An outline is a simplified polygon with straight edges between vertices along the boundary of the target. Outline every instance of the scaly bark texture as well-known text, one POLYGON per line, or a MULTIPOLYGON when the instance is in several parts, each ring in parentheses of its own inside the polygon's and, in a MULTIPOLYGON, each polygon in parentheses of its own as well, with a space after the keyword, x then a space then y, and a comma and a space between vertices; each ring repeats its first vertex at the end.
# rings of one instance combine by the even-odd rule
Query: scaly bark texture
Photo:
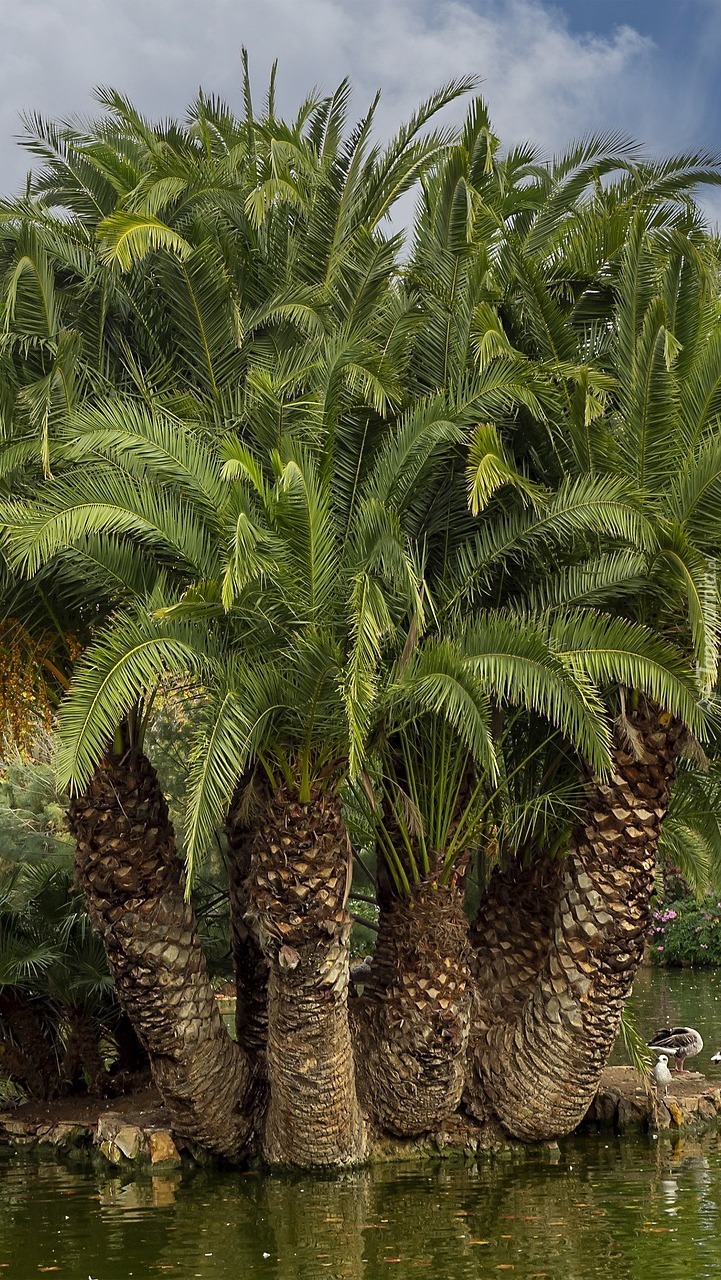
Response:
POLYGON ((474 1020, 486 1026, 510 1016, 521 1007, 537 980, 546 958, 552 935, 558 887, 563 865, 561 861, 534 863, 527 868, 515 862, 505 868, 496 867, 491 874, 487 889, 481 899, 471 933, 473 970, 478 992, 478 1000, 474 1020))
POLYGON ((31 999, 15 988, 9 986, 0 990, 0 1070, 8 1074, 34 1098, 46 1099, 59 1092, 58 1053, 59 1046, 42 1004, 31 999))
POLYGON ((246 1055, 228 1035, 218 1008, 197 935, 193 907, 184 899, 184 879, 165 802, 153 767, 143 755, 108 758, 99 765, 85 793, 71 802, 70 821, 77 845, 76 874, 85 892, 92 922, 103 939, 118 996, 150 1058, 152 1073, 178 1131, 218 1155, 235 1156, 244 1148, 251 1130, 246 1108, 253 1074, 246 1055))
POLYGON ((350 917, 345 907, 350 883, 350 848, 337 797, 320 793, 303 805, 281 787, 268 801, 253 842, 250 874, 247 884, 250 917, 269 965, 267 1062, 270 1097, 262 1141, 263 1153, 271 1163, 304 1167, 349 1165, 362 1160, 365 1150, 365 1126, 358 1102, 348 1012, 350 917))
POLYGON ((488 1119, 488 1104, 477 1065, 485 1049, 488 1030, 496 1023, 512 1021, 519 1013, 538 980, 551 944, 563 864, 560 860, 534 863, 527 867, 515 863, 493 870, 486 890, 481 898, 471 932, 471 962, 475 991, 475 997, 468 1055, 469 1068, 464 1095, 464 1106, 480 1121, 488 1119))
POLYGON ((458 1107, 463 1089, 473 996, 467 922, 460 885, 440 885, 431 877, 414 889, 411 899, 390 898, 382 904, 378 939, 368 982, 353 1009, 357 1065, 362 1102, 380 1128, 397 1135, 410 1136, 434 1129, 458 1107))
POLYGON ((659 835, 667 809, 682 729, 666 715, 638 712, 630 718, 637 746, 634 755, 620 743, 614 750, 615 772, 609 782, 588 781, 585 820, 573 830, 571 848, 558 883, 552 934, 543 967, 521 1007, 514 1013, 513 1006, 482 1035, 473 1066, 490 1110, 510 1134, 530 1141, 567 1134, 581 1121, 592 1100, 618 1028, 623 1007, 642 957, 659 835))
POLYGON ((268 1025, 267 1007, 269 969, 263 951, 247 917, 248 897, 246 882, 250 873, 252 845, 258 809, 253 805, 249 806, 246 787, 236 795, 226 826, 227 846, 227 862, 232 951, 234 964, 236 995, 236 1034, 238 1042, 247 1052, 258 1081, 263 1082, 267 1078, 266 1060, 268 1025))
POLYGON ((107 1091, 110 1079, 105 1066, 100 1044, 100 1035, 101 1029, 86 1009, 82 1007, 73 1007, 67 1011, 67 1030, 61 1074, 68 1087, 72 1088, 79 1081, 86 1081, 88 1092, 101 1094, 107 1091))

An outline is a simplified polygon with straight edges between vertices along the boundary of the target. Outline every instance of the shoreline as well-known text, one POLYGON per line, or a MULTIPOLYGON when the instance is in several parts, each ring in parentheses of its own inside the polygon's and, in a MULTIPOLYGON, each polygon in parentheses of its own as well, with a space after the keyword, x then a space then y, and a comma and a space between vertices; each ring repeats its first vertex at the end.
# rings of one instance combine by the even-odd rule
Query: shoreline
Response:
MULTIPOLYGON (((54 1148, 60 1159, 75 1150, 99 1157, 108 1167, 156 1171, 190 1165, 215 1163, 212 1157, 194 1148, 170 1128, 160 1096, 154 1088, 147 1087, 114 1099, 68 1098, 46 1103, 26 1103, 10 1111, 0 1112, 0 1144, 16 1147, 54 1148)), ((668 1099, 657 1098, 630 1067, 608 1067, 604 1074, 597 1094, 585 1118, 573 1135, 612 1132, 619 1134, 664 1133, 681 1136, 721 1125, 721 1089, 697 1072, 673 1081, 668 1099)), ((457 1155, 469 1159, 483 1154, 503 1158, 557 1148, 555 1141, 525 1144, 506 1136, 496 1124, 481 1124, 457 1113, 435 1132, 414 1138, 395 1138, 379 1133, 370 1136, 367 1163, 426 1159, 457 1155)), ((243 1166, 255 1165, 252 1155, 243 1159, 243 1166)))

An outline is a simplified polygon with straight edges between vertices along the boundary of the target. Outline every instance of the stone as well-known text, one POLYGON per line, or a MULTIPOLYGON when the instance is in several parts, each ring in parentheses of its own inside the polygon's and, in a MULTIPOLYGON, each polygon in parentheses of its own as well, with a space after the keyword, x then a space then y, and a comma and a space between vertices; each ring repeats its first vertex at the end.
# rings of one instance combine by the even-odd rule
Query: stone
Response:
POLYGON ((113 1141, 103 1140, 98 1144, 101 1152, 110 1163, 117 1166, 121 1160, 121 1155, 113 1141))
POLYGON ((620 1095, 619 1091, 615 1089, 601 1089, 597 1094, 592 1105, 593 1114, 589 1114, 589 1119, 605 1127, 615 1126, 620 1095))
POLYGON ((665 1100, 659 1099, 657 1103, 655 1111, 652 1117, 652 1121, 656 1129, 660 1131, 664 1131, 670 1129, 671 1119, 665 1100))
POLYGON ((9 1120, 3 1124, 4 1131, 10 1136, 20 1137, 33 1136, 35 1131, 34 1126, 31 1126, 21 1121, 9 1120))
POLYGON ((92 1136, 92 1129, 88 1126, 78 1122, 60 1122, 48 1128, 48 1131, 43 1140, 47 1141, 55 1145, 75 1145, 92 1136))
POLYGON ((182 1161, 170 1131, 166 1130, 154 1130, 149 1132, 148 1137, 151 1163, 154 1165, 159 1164, 178 1164, 182 1161))
POLYGON ((121 1114, 110 1112, 106 1112, 99 1117, 97 1129, 97 1140, 99 1144, 105 1141, 113 1139, 116 1132, 122 1127, 123 1121, 121 1114))
POLYGON ((684 1118, 682 1110, 677 1100, 669 1097, 665 1102, 666 1107, 671 1117, 673 1124, 677 1127, 682 1127, 684 1118))
POLYGON ((710 1097, 702 1095, 698 1100, 697 1110, 700 1119, 705 1121, 715 1119, 717 1112, 717 1108, 713 1099, 710 1097))
POLYGON ((618 1128, 621 1133, 631 1130, 645 1129, 649 1118, 649 1107, 646 1099, 637 1099, 622 1095, 619 1100, 617 1112, 617 1120, 618 1128))
POLYGON ((131 1125, 124 1125, 115 1133, 114 1143, 123 1156, 134 1161, 142 1153, 145 1146, 145 1137, 141 1128, 131 1125))

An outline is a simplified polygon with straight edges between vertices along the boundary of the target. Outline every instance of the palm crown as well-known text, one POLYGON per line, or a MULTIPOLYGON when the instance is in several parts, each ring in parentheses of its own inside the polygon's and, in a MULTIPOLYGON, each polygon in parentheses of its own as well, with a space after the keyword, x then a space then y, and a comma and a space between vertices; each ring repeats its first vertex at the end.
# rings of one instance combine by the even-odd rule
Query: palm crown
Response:
MULTIPOLYGON (((622 458, 639 443, 617 432, 614 396, 636 406, 645 375, 638 371, 639 280, 653 277, 664 235, 693 248, 695 231, 682 204, 661 220, 658 202, 704 174, 703 156, 653 174, 621 140, 595 139, 548 168, 521 151, 501 159, 482 104, 474 103, 461 136, 418 134, 430 117, 461 85, 436 96, 382 153, 368 143, 372 114, 343 142, 347 90, 305 106, 292 127, 276 120, 272 88, 263 117, 235 121, 219 104, 198 100, 187 128, 152 129, 118 97, 105 97, 112 114, 97 137, 38 125, 35 146, 46 159, 37 205, 14 208, 11 252, 31 233, 46 266, 61 231, 44 209, 56 202, 74 211, 62 262, 79 236, 90 245, 69 298, 92 295, 107 311, 100 371, 83 364, 84 406, 67 399, 59 418, 43 417, 40 455, 59 472, 38 504, 8 509, 13 563, 31 573, 62 551, 64 564, 131 608, 91 650, 66 714, 66 775, 80 784, 130 708, 139 726, 162 673, 190 674, 208 694, 191 800, 201 844, 252 756, 295 780, 304 798, 318 776, 364 773, 367 753, 420 731, 453 735, 452 796, 472 757, 492 780, 499 770, 490 703, 519 703, 558 726, 598 772, 607 767, 610 732, 600 693, 610 686, 639 687, 697 728, 694 682, 680 654, 658 636, 653 612, 634 619, 625 602, 670 556, 668 520, 644 497, 622 458), (411 263, 400 272, 397 241, 379 231, 381 218, 422 169, 426 175, 411 263), (632 192, 653 209, 651 247, 633 231, 632 192), (630 176, 598 196, 597 178, 621 166, 630 176), (625 383, 609 370, 614 342, 631 367, 625 383), (582 262, 579 247, 592 224, 597 232, 582 262), (632 254, 649 257, 634 275, 632 254)), ((17 291, 38 276, 24 256, 8 298, 8 324, 30 330, 48 293, 17 291)), ((652 342, 653 391, 661 411, 678 400, 665 385, 683 366, 663 324, 663 369, 652 342)), ((699 605, 699 557, 688 597, 695 647, 708 665, 713 629, 699 605)), ((23 448, 35 439, 37 422, 15 415, 23 448)), ((704 276, 689 247, 687 289, 704 276)), ((696 451, 712 447, 701 430, 696 451)), ((97 350, 85 333, 80 350, 97 350)))

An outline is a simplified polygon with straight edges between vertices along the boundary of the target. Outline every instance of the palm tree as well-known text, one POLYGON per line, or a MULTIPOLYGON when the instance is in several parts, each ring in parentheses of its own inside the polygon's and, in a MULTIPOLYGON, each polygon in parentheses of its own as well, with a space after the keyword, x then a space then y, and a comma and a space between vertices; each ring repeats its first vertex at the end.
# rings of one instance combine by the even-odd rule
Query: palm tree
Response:
MULTIPOLYGON (((460 901, 467 854, 489 831, 496 796, 542 757, 510 761, 530 721, 557 727, 546 755, 586 759, 594 814, 623 798, 640 823, 632 940, 621 965, 616 934, 625 889, 610 875, 603 907, 587 865, 617 842, 581 833, 561 876, 599 912, 598 989, 610 1011, 587 1002, 589 1033, 575 1025, 585 974, 564 991, 563 1033, 572 1040, 564 1112, 549 1094, 535 1120, 499 1082, 509 971, 494 958, 495 1022, 475 1027, 468 1099, 524 1133, 565 1125, 589 1092, 636 960, 637 932, 682 722, 701 726, 686 637, 655 611, 634 616, 628 592, 655 583, 655 564, 669 560, 666 524, 614 457, 617 394, 607 352, 630 328, 617 307, 618 265, 634 235, 633 201, 651 209, 652 240, 695 244, 685 192, 704 171, 700 160, 651 173, 624 143, 595 140, 552 168, 519 151, 501 160, 479 103, 455 149, 448 136, 416 140, 438 98, 382 154, 368 148, 369 119, 343 148, 344 92, 305 109, 290 130, 268 109, 237 124, 215 104, 198 103, 190 130, 152 129, 117 98, 103 138, 56 137, 46 156, 45 195, 93 221, 116 326, 104 330, 124 394, 69 408, 52 440, 58 471, 35 505, 8 512, 12 564, 32 573, 45 564, 88 565, 129 603, 88 651, 64 714, 65 774, 80 793, 73 808, 83 871, 125 1003, 144 1027, 159 1078, 185 1127, 219 1151, 243 1144, 257 1076, 265 1074, 271 1095, 260 1144, 273 1161, 340 1164, 361 1158, 365 1146, 348 1013, 348 843, 340 797, 348 781, 368 795, 386 871, 376 976, 359 1009, 357 1059, 362 1102, 384 1128, 416 1132, 413 1108, 423 1093, 422 1125, 430 1127, 458 1104, 470 1031, 470 968, 485 974, 480 919, 471 955, 460 901), (192 681, 203 709, 189 802, 191 859, 232 807, 238 968, 268 975, 268 1044, 260 1018, 246 1044, 231 1052, 211 1015, 162 797, 142 746, 154 688, 169 673, 192 681), (425 186, 412 261, 399 284, 396 243, 378 229, 391 202, 423 169, 425 186), (201 1027, 213 1083, 227 1067, 231 1085, 215 1110, 187 1063, 201 1027), (163 1075, 183 964, 193 973, 193 991, 171 1080, 163 1075), (646 761, 611 741, 608 706, 646 761), (443 993, 437 940, 446 938, 452 995, 443 993), (629 176, 599 195, 596 175, 621 167, 629 176), (133 954, 141 936, 145 991, 133 987, 133 954), (170 973, 170 1002, 150 983, 159 971, 170 973), (155 833, 146 859, 138 839, 146 821, 155 833), (637 787, 656 788, 648 820, 637 787), (601 986, 615 964, 621 976, 613 989, 601 986), (608 776, 610 749, 620 782, 608 776)), ((538 964, 562 964, 578 943, 551 877, 526 977, 541 1037, 559 1010, 538 964)), ((672 336, 646 367, 653 394, 667 403, 663 369, 676 353, 672 336)), ((698 652, 713 630, 697 611, 691 618, 698 652)))
MULTIPOLYGON (((628 477, 654 535, 636 557, 634 592, 617 595, 616 562, 608 561, 596 577, 595 590, 617 596, 609 639, 623 617, 675 642, 697 669, 699 692, 712 693, 716 679, 718 585, 713 564, 719 537, 718 513, 707 505, 717 486, 718 432, 715 417, 718 382, 714 252, 693 211, 683 210, 674 227, 660 226, 643 207, 630 217, 626 240, 605 274, 604 289, 614 302, 610 311, 587 299, 567 315, 558 303, 546 305, 538 343, 558 369, 559 391, 568 400, 565 435, 554 435, 553 463, 569 474, 628 477), (592 371, 574 392, 569 386, 566 355, 592 371)), ((513 939, 534 928, 538 941, 518 993, 516 960, 503 970, 503 982, 517 993, 498 1006, 482 1028, 476 1062, 483 1100, 518 1137, 539 1137, 573 1129, 590 1103, 641 955, 661 826, 668 808, 679 752, 688 740, 681 723, 662 709, 670 704, 657 694, 643 699, 631 672, 617 671, 614 681, 617 716, 614 777, 604 784, 588 776, 583 809, 571 833, 571 852, 562 873, 553 877, 555 907, 516 913, 515 898, 537 888, 538 869, 496 880, 482 909, 489 925, 478 949, 482 975, 487 976, 500 940, 513 952, 513 939)), ((565 571, 543 597, 561 616, 580 585, 577 570, 565 571)), ((565 267, 562 256, 554 269, 559 280, 565 267)))
MULTIPOLYGON (((197 484, 195 520, 189 503, 178 506, 178 496, 168 488, 164 522, 153 519, 155 545, 162 551, 168 546, 164 530, 182 531, 187 565, 195 560, 196 587, 154 614, 116 620, 108 638, 89 649, 64 718, 71 753, 65 768, 76 784, 84 783, 113 726, 159 676, 184 664, 207 686, 212 670, 216 687, 207 694, 206 722, 191 783, 188 828, 191 856, 199 852, 236 795, 238 779, 250 771, 257 796, 246 905, 270 970, 267 1070, 272 1091, 263 1143, 270 1158, 316 1164, 356 1160, 363 1150, 363 1127, 356 1099, 347 1008, 349 918, 346 909, 350 851, 337 794, 353 753, 362 753, 372 707, 382 646, 393 641, 399 618, 418 606, 416 574, 398 517, 378 499, 381 481, 389 497, 401 479, 410 444, 440 431, 437 405, 408 423, 400 448, 392 438, 360 486, 343 453, 325 457, 287 439, 265 459, 234 439, 227 442, 225 496, 214 512, 209 506, 210 479, 220 487, 220 460, 207 459, 205 485, 197 484), (310 1037, 317 1066, 302 1086, 292 1051, 307 1059, 310 1037)), ((66 540, 74 512, 64 493, 52 513, 48 504, 37 510, 33 527, 25 526, 27 554, 37 554, 36 533, 66 540)), ((126 476, 99 474, 105 496, 113 485, 116 505, 95 503, 96 519, 116 517, 126 476)), ((147 536, 149 507, 137 493, 134 521, 139 536, 147 536)), ((174 432, 174 450, 189 459, 195 443, 174 432)), ((119 429, 117 449, 128 455, 128 442, 119 429)), ((95 477, 86 475, 82 512, 95 477)), ((145 434, 157 433, 157 421, 148 421, 145 434)))
MULTIPOLYGON (((314 411, 326 432, 347 408, 348 394, 356 383, 383 404, 394 348, 404 342, 403 300, 389 299, 378 315, 378 293, 393 266, 396 243, 376 230, 395 200, 447 144, 451 134, 424 131, 436 111, 466 86, 454 84, 429 101, 383 152, 369 144, 374 108, 346 143, 344 136, 348 90, 344 84, 331 99, 307 101, 292 126, 276 118, 272 83, 263 117, 254 116, 246 73, 245 118, 238 122, 222 104, 197 100, 187 128, 150 126, 118 94, 103 95, 110 117, 90 132, 33 121, 31 146, 46 164, 34 185, 38 203, 15 208, 10 215, 54 246, 65 220, 72 229, 60 255, 67 270, 68 241, 92 241, 93 265, 75 291, 98 299, 100 320, 91 335, 103 349, 105 383, 110 356, 116 387, 139 389, 142 395, 183 401, 215 436, 244 424, 248 413, 274 437, 289 393, 302 383, 304 363, 325 362, 325 396, 314 411), (297 336, 315 335, 340 322, 338 337, 297 353, 297 336), (377 356, 362 333, 363 325, 384 334, 385 355, 377 356), (55 205, 71 212, 71 218, 53 220, 46 210, 55 205)), ((118 959, 127 941, 100 890, 112 886, 107 849, 93 820, 102 796, 108 835, 116 823, 121 774, 129 768, 127 803, 158 818, 162 849, 145 878, 123 873, 138 895, 154 902, 154 883, 168 870, 172 839, 151 771, 141 756, 143 712, 129 705, 124 711, 119 754, 96 774, 93 797, 74 803, 73 816, 91 889, 91 907, 118 959)), ((119 579, 122 597, 135 593, 145 560, 131 540, 132 509, 153 487, 131 482, 97 505, 95 517, 74 533, 71 560, 90 561, 94 571, 119 579), (95 535, 103 531, 102 554, 95 535)), ((187 549, 197 529, 170 528, 173 514, 152 504, 140 536, 141 550, 149 546, 153 524, 163 545, 163 565, 176 581, 212 575, 203 546, 187 549)), ((58 513, 72 489, 77 504, 87 437, 77 445, 74 424, 54 445, 63 474, 54 491, 58 513)), ((171 472, 174 449, 163 439, 144 437, 145 457, 133 459, 142 472, 154 453, 171 472)), ((309 414, 301 396, 291 394, 296 413, 309 414)), ((42 455, 48 472, 51 444, 45 432, 42 455)), ((201 494, 204 515, 213 493, 201 494)), ((133 453, 132 442, 123 456, 124 469, 133 453)), ((292 404, 282 428, 292 428, 292 404)), ((188 933, 181 911, 177 927, 188 933)))
MULTIPOLYGON (((571 440, 584 439, 609 386, 610 370, 592 365, 583 342, 592 304, 608 306, 608 280, 640 206, 650 207, 659 234, 682 233, 688 221, 687 189, 694 180, 717 179, 706 157, 691 157, 656 168, 638 163, 632 146, 618 139, 591 139, 548 167, 523 148, 500 160, 483 105, 476 102, 455 152, 426 183, 410 270, 427 314, 410 370, 420 389, 443 384, 472 405, 474 384, 502 363, 525 367, 525 396, 493 406, 493 427, 479 427, 471 452, 470 501, 479 513, 500 488, 537 509, 507 513, 502 523, 474 529, 462 517, 463 467, 444 469, 439 494, 428 493, 423 513, 430 569, 440 576, 430 593, 447 608, 446 626, 463 610, 503 601, 536 614, 547 606, 550 557, 566 584, 565 598, 549 595, 568 615, 554 630, 562 654, 570 635, 579 646, 573 666, 595 682, 645 687, 670 706, 664 665, 687 685, 687 715, 694 719, 692 686, 680 655, 658 646, 652 630, 640 631, 617 619, 580 614, 571 606, 621 603, 645 573, 633 549, 648 543, 651 557, 658 545, 630 485, 622 493, 603 467, 575 482, 579 467, 558 464, 557 426, 545 451, 550 423, 572 417, 571 440), (641 515, 641 525, 603 529, 608 550, 604 552, 588 516, 619 500, 641 515), (538 480, 560 486, 565 499, 544 513, 538 480), (621 167, 628 176, 600 196, 596 177, 621 167), (544 379, 565 380, 564 399, 544 379), (575 547, 567 542, 575 519, 575 547)), ((364 994, 384 1021, 385 1064, 395 1072, 385 1087, 390 1126, 403 1133, 403 1126, 448 1114, 458 1088, 468 1030, 468 949, 458 891, 451 893, 455 864, 461 873, 479 807, 487 818, 482 843, 498 835, 490 826, 487 778, 472 783, 472 761, 455 740, 450 750, 427 726, 411 726, 390 774, 390 817, 380 823, 380 845, 392 865, 399 855, 428 873, 427 846, 433 854, 428 905, 392 881, 380 886, 388 917, 364 994), (433 935, 444 937, 445 964, 452 960, 452 982, 434 957, 433 935), (447 906, 441 931, 440 868, 447 906), (430 920, 423 940, 423 914, 430 920)), ((521 873, 517 851, 508 875, 494 878, 473 932, 482 1008, 497 1017, 534 981, 548 949, 556 870, 533 864, 521 873)), ((567 749, 552 740, 512 764, 527 774, 545 756, 539 779, 555 775, 567 749)), ((596 1047, 594 1069, 598 1073, 612 1042, 621 1003, 617 999, 596 1047)), ((516 1123, 516 1099, 503 1112, 503 1120, 516 1123)), ((540 1123, 565 1125, 566 1115, 547 1116, 540 1123)), ((628 959, 627 981, 635 970, 638 948, 628 959)), ((647 832, 652 852, 658 832, 647 832)), ((527 1090, 527 1111, 535 1102, 527 1090)))

